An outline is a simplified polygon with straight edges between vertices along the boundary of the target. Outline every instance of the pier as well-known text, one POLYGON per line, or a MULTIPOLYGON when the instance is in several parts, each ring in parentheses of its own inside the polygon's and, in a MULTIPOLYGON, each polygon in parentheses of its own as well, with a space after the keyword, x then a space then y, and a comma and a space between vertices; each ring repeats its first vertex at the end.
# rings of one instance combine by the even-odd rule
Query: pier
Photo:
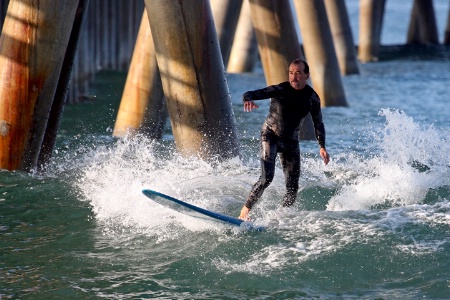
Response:
MULTIPOLYGON (((206 160, 219 158, 224 160, 239 156, 239 145, 227 82, 227 72, 252 72, 259 60, 263 68, 267 86, 286 80, 289 63, 296 58, 306 58, 311 67, 311 83, 321 98, 322 106, 348 106, 340 76, 358 76, 360 63, 371 63, 400 56, 437 57, 449 59, 448 48, 450 41, 450 18, 444 32, 438 32, 433 0, 411 0, 412 7, 404 45, 381 45, 381 36, 387 0, 359 0, 359 25, 358 44, 351 29, 345 0, 193 0, 176 2, 157 0, 69 0, 65 1, 43 0, 0 0, 0 25, 2 29, 0 40, 0 169, 31 171, 44 168, 51 157, 64 106, 92 99, 89 90, 99 71, 108 70, 127 72, 127 78, 112 135, 120 138, 140 132, 153 139, 161 139, 163 126, 169 118, 177 150, 185 156, 196 156, 206 160)), ((309 140, 312 136, 311 128, 306 124, 301 137, 309 140)))

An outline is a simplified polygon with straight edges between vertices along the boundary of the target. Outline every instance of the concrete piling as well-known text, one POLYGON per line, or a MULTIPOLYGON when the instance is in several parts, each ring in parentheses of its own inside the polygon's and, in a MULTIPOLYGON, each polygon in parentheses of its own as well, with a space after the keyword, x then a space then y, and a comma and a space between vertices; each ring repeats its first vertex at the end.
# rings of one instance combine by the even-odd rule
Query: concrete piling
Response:
POLYGON ((205 0, 180 1, 146 0, 145 2, 155 46, 157 61, 160 72, 176 146, 180 153, 186 156, 196 156, 206 160, 217 159, 224 160, 239 156, 239 147, 234 116, 222 59, 209 1, 205 0))
POLYGON ((385 3, 385 0, 360 0, 360 11, 359 38, 358 57, 359 61, 363 63, 377 61, 378 59, 379 50, 381 38, 381 31, 382 27, 385 3))
POLYGON ((450 7, 448 10, 446 26, 444 34, 444 40, 443 44, 448 45, 450 44, 450 7))
MULTIPOLYGON (((258 43, 258 47, 263 67, 267 86, 287 81, 288 77, 288 71, 290 63, 296 58, 300 58, 304 59, 304 55, 300 45, 297 33, 295 29, 294 18, 289 0, 250 0, 250 5, 253 23, 258 43)), ((300 130, 300 139, 311 140, 315 138, 312 120, 308 115, 300 130)))
POLYGON ((231 50, 230 56, 227 67, 227 72, 232 73, 252 72, 258 57, 258 50, 255 32, 253 28, 249 0, 243 0, 242 6, 236 31, 231 50))
POLYGON ((433 0, 414 0, 410 21, 406 44, 439 44, 439 40, 436 21, 433 4, 433 0))
MULTIPOLYGON (((63 62, 61 74, 60 74, 52 105, 39 154, 37 164, 37 169, 41 172, 45 169, 52 155, 56 141, 57 134, 60 123, 63 110, 65 105, 72 72, 80 38, 85 19, 87 15, 87 10, 90 0, 79 0, 74 22, 71 32, 63 62)), ((85 35, 82 40, 83 42, 87 42, 87 36, 85 35)), ((81 47, 84 52, 87 47, 81 47)))
POLYGON ((130 67, 124 89, 114 128, 113 135, 117 137, 123 137, 128 134, 133 135, 145 127, 147 136, 151 138, 160 139, 162 134, 162 128, 165 123, 167 116, 167 111, 165 105, 160 74, 157 64, 155 50, 148 17, 146 11, 144 11, 130 67))
POLYGON ((324 0, 334 45, 339 65, 342 75, 346 75, 359 74, 359 68, 357 59, 356 50, 345 3, 345 0, 324 0))
POLYGON ((287 80, 289 64, 296 58, 304 58, 300 45, 296 30, 289 0, 250 0, 251 14, 258 44, 258 47, 267 85, 277 84, 287 80))
POLYGON ((347 104, 336 54, 335 52, 329 24, 328 22, 326 10, 323 0, 294 0, 295 7, 300 29, 304 43, 304 49, 306 58, 310 64, 311 76, 311 80, 314 88, 320 97, 322 106, 346 106, 347 104))
POLYGON ((228 65, 232 44, 234 38, 237 25, 238 22, 242 4, 242 0, 210 0, 215 26, 217 34, 222 55, 223 61, 225 67, 228 65))

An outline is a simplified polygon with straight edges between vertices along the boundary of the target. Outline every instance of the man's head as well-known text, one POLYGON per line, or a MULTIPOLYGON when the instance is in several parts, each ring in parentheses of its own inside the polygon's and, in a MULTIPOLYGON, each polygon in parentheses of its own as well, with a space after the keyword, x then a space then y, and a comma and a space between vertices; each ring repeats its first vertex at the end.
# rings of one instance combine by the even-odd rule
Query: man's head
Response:
POLYGON ((296 59, 290 64, 289 69, 289 81, 291 86, 295 89, 299 90, 303 89, 306 84, 306 82, 309 78, 309 67, 306 61, 305 61, 301 59, 296 59))

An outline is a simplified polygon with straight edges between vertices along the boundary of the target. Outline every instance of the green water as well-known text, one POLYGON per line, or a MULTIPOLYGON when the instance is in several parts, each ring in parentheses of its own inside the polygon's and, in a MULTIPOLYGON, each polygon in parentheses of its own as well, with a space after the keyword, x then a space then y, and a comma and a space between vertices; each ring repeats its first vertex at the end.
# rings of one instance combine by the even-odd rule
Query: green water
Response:
POLYGON ((96 97, 95 101, 66 107, 54 157, 46 175, 0 171, 0 294, 2 299, 343 299, 450 299, 450 178, 448 105, 443 102, 450 74, 447 62, 388 62, 364 66, 363 75, 344 79, 350 107, 324 109, 324 115, 332 161, 326 168, 319 160, 316 142, 302 142, 302 168, 301 188, 295 207, 288 210, 279 207, 285 186, 282 172, 278 169, 274 181, 254 210, 252 216, 256 223, 268 227, 266 232, 251 232, 219 223, 203 221, 176 213, 149 200, 140 191, 145 188, 151 188, 195 204, 231 215, 237 215, 251 186, 258 176, 258 131, 268 109, 264 103, 254 115, 243 114, 239 95, 246 89, 256 88, 264 81, 262 73, 229 76, 229 83, 242 146, 243 158, 212 165, 196 160, 179 157, 174 151, 169 128, 165 131, 165 141, 158 143, 143 138, 121 141, 112 138, 111 134, 125 76, 121 74, 106 72, 99 75, 92 92, 96 97), (426 111, 412 85, 427 95, 426 111), (417 72, 432 74, 429 79, 417 84, 417 72))
POLYGON ((16 187, 3 187, 3 194, 9 198, 2 201, 1 277, 1 291, 3 298, 38 299, 154 298, 169 299, 231 299, 254 298, 286 299, 291 298, 361 298, 410 299, 422 297, 444 299, 448 297, 449 283, 448 203, 392 209, 355 212, 295 211, 283 214, 277 225, 263 233, 238 232, 211 224, 196 225, 192 220, 184 219, 194 230, 172 222, 159 226, 132 225, 122 226, 120 220, 96 220, 88 204, 78 199, 67 184, 56 179, 33 179, 2 174, 2 181, 20 182, 16 187))

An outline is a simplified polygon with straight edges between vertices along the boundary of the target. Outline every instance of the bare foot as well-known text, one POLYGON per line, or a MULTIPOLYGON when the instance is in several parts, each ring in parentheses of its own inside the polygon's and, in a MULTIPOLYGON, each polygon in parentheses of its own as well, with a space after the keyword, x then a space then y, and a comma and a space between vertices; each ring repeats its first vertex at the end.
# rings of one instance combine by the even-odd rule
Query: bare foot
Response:
POLYGON ((248 215, 250 211, 250 209, 245 206, 243 206, 243 207, 238 218, 245 221, 250 221, 250 219, 248 215))

